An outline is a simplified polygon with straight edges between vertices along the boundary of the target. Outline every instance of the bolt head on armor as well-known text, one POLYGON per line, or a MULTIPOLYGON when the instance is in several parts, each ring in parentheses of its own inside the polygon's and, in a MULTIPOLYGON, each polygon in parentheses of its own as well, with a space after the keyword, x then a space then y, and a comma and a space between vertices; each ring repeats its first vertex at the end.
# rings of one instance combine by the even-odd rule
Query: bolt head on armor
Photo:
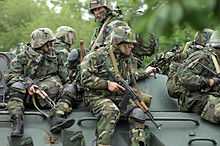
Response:
POLYGON ((48 28, 39 28, 35 30, 31 33, 31 47, 34 48, 39 48, 46 44, 48 42, 54 41, 55 39, 53 32, 48 28))

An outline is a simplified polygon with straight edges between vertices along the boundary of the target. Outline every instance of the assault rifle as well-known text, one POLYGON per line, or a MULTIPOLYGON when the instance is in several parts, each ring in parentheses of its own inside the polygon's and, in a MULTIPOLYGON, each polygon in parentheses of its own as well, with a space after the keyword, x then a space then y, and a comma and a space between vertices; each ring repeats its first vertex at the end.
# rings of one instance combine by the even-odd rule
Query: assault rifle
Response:
POLYGON ((143 100, 141 100, 139 96, 136 95, 136 94, 126 81, 119 76, 115 76, 115 81, 123 87, 125 88, 125 91, 124 91, 126 95, 125 96, 120 105, 120 108, 121 106, 122 110, 127 108, 126 107, 129 101, 129 99, 132 99, 136 105, 144 111, 144 112, 149 118, 158 130, 159 128, 160 130, 161 124, 159 124, 155 121, 153 116, 146 105, 143 100))

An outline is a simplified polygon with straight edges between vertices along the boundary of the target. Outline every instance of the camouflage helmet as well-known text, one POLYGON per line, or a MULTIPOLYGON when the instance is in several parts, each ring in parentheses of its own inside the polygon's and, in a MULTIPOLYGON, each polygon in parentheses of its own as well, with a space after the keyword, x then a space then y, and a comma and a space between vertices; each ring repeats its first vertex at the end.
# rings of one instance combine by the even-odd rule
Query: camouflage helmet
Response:
POLYGON ((114 45, 119 45, 119 44, 124 42, 129 43, 136 43, 136 38, 135 34, 134 34, 129 26, 119 26, 115 28, 114 27, 112 32, 111 35, 106 39, 109 41, 114 45))
POLYGON ((110 0, 90 0, 90 5, 89 9, 90 13, 93 13, 93 10, 100 7, 105 7, 110 10, 112 10, 113 9, 111 4, 110 0))
POLYGON ((208 46, 216 48, 220 48, 220 32, 218 31, 214 31, 209 40, 208 45, 208 46))
POLYGON ((72 27, 66 26, 61 26, 59 27, 58 27, 56 31, 56 35, 55 35, 57 39, 60 39, 64 42, 68 44, 72 45, 74 40, 70 40, 68 34, 71 33, 73 34, 73 39, 77 38, 76 37, 76 32, 72 27))
POLYGON ((205 46, 209 40, 211 36, 214 31, 214 30, 206 28, 204 29, 200 32, 197 32, 194 37, 194 41, 195 43, 200 45, 205 46))
POLYGON ((54 41, 55 39, 53 32, 48 28, 39 28, 35 30, 31 33, 31 47, 34 48, 39 48, 46 44, 47 42, 54 41))

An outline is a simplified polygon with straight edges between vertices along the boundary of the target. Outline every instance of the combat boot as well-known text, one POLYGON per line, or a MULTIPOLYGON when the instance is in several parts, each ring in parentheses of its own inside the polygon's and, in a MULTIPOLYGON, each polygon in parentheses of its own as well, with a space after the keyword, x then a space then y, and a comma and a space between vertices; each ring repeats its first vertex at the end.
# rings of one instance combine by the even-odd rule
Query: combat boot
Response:
POLYGON ((21 114, 17 114, 12 116, 12 121, 13 123, 12 128, 11 137, 22 137, 24 132, 24 126, 23 115, 21 114))
POLYGON ((75 120, 73 119, 66 119, 61 116, 57 114, 56 114, 49 119, 50 128, 50 132, 55 134, 61 132, 61 130, 71 127, 75 122, 75 120))

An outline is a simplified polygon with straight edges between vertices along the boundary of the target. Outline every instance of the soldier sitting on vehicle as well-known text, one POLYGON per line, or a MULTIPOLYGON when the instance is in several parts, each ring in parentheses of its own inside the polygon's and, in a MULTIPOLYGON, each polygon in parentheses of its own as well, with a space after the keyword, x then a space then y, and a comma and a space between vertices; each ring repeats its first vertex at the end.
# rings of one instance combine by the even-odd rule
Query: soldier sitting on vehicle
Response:
POLYGON ((175 96, 179 99, 178 100, 181 111, 194 112, 200 114, 202 118, 210 122, 215 123, 220 123, 220 94, 219 90, 220 84, 220 77, 219 79, 220 67, 219 61, 220 55, 220 31, 215 31, 212 35, 208 43, 206 48, 195 52, 190 55, 184 62, 181 66, 178 67, 174 76, 173 80, 166 82, 169 84, 176 85, 171 88, 167 88, 172 93, 177 93, 179 97, 175 96))
MULTIPOLYGON (((111 142, 112 136, 114 132, 117 121, 119 120, 120 114, 124 115, 125 117, 129 119, 130 127, 129 133, 130 133, 131 146, 145 146, 149 144, 147 141, 149 132, 146 128, 145 125, 146 116, 144 112, 148 111, 148 107, 144 104, 146 108, 142 109, 136 105, 136 101, 128 100, 124 109, 122 106, 123 99, 129 98, 124 91, 125 87, 119 84, 116 80, 117 76, 126 82, 130 85, 134 86, 136 84, 136 80, 147 78, 157 69, 149 66, 145 71, 139 71, 133 67, 134 59, 131 53, 134 45, 132 44, 136 42, 135 37, 130 28, 126 26, 120 26, 115 28, 111 34, 108 38, 108 43, 105 47, 91 53, 86 56, 81 64, 81 83, 85 89, 85 102, 88 106, 93 114, 98 118, 96 130, 97 142, 97 146, 110 146, 111 142)), ((148 99, 150 100, 150 96, 148 99)))
POLYGON ((63 53, 64 56, 63 57, 65 64, 68 56, 68 55, 71 51, 72 50, 71 47, 75 42, 76 38, 76 34, 75 30, 71 27, 67 26, 61 26, 57 28, 55 36, 56 36, 56 40, 54 45, 55 49, 63 53))
MULTIPOLYGON (((11 136, 15 136, 15 137, 23 135, 24 115, 25 106, 31 105, 27 103, 33 103, 36 108, 38 103, 42 107, 48 107, 49 104, 44 101, 48 100, 52 102, 60 98, 60 95, 62 95, 62 100, 66 99, 65 93, 62 92, 63 86, 67 79, 67 71, 64 67, 64 63, 61 57, 54 48, 54 43, 55 39, 51 30, 47 28, 38 28, 32 32, 31 37, 31 46, 28 46, 12 60, 9 75, 7 82, 9 89, 9 94, 10 98, 8 102, 8 108, 11 118, 13 122, 13 126, 11 136)), ((70 127, 73 125, 74 121, 73 119, 65 119, 64 116, 65 116, 63 112, 59 110, 61 108, 58 106, 50 112, 49 116, 50 132, 55 133, 60 132, 62 129, 70 127)), ((67 113, 72 109, 66 104, 63 106, 67 113)))

